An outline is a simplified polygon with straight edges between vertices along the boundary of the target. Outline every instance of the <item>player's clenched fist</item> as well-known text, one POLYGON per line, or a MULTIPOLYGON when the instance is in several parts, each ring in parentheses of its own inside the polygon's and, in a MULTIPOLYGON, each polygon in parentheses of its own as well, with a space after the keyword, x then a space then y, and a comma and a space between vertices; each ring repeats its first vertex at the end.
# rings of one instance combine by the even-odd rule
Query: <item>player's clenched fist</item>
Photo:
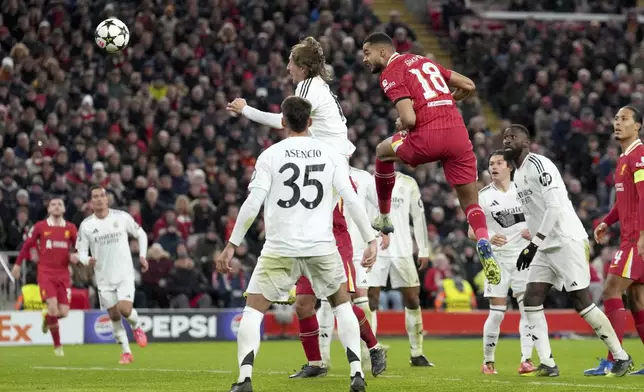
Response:
POLYGON ((490 238, 490 242, 494 245, 499 247, 504 246, 507 242, 507 238, 505 235, 501 234, 495 234, 490 238))
POLYGON ((247 103, 245 99, 241 98, 237 98, 231 102, 227 104, 226 111, 234 113, 238 115, 241 115, 243 110, 247 105, 247 103))
POLYGON ((605 235, 608 231, 608 226, 606 223, 602 222, 595 228, 594 233, 594 237, 596 242, 600 244, 605 244, 609 238, 605 235))
POLYGON ((366 272, 369 272, 376 261, 377 249, 377 242, 375 239, 369 242, 367 247, 364 252, 363 257, 361 264, 362 267, 366 268, 366 272))

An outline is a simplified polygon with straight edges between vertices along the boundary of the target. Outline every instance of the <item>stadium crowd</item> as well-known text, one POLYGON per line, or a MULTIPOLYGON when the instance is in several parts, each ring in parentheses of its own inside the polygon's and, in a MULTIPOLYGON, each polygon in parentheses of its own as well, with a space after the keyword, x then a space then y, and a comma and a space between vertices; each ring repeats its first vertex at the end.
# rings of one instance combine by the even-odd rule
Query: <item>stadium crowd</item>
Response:
MULTIPOLYGON (((396 112, 379 91, 377 78, 362 66, 359 49, 365 36, 379 28, 394 36, 399 51, 423 52, 412 31, 395 16, 383 24, 361 0, 209 0, 117 2, 96 1, 8 0, 1 5, 0 42, 0 148, 0 249, 18 250, 33 222, 44 218, 48 199, 63 196, 67 206, 65 217, 77 225, 91 212, 86 198, 89 185, 100 184, 108 189, 111 206, 129 211, 151 237, 150 270, 137 280, 136 307, 241 306, 243 293, 263 243, 264 223, 258 218, 233 260, 233 272, 223 276, 214 271, 212 262, 230 234, 259 152, 286 135, 225 112, 226 103, 241 96, 258 109, 275 112, 294 88, 285 71, 290 47, 306 34, 319 38, 333 72, 333 84, 348 122, 350 139, 357 147, 350 164, 361 169, 372 169, 376 144, 392 132, 396 112), (131 28, 129 49, 113 56, 101 53, 93 42, 94 26, 110 15, 116 15, 131 28)), ((496 29, 481 28, 471 21, 463 24, 455 40, 455 59, 468 76, 474 76, 482 92, 507 121, 524 123, 536 132, 540 144, 534 148, 556 158, 564 168, 571 196, 588 229, 608 206, 617 147, 610 143, 610 121, 617 106, 629 102, 644 106, 644 51, 638 47, 643 30, 631 21, 626 24, 590 25, 507 23, 496 29)), ((466 237, 466 219, 438 164, 415 169, 403 168, 420 183, 433 252, 431 269, 422 272, 424 306, 432 306, 439 280, 454 271, 482 290, 480 269, 473 243, 466 237)), ((495 145, 494 130, 487 130, 479 98, 469 98, 460 105, 481 167, 485 169, 487 156, 495 145)), ((73 266, 74 287, 92 288, 92 270, 73 266)), ((609 248, 599 253, 599 265, 609 259, 609 248)), ((549 306, 567 306, 555 295, 549 306)), ((604 269, 598 268, 594 280, 599 283, 604 269)), ((132 254, 138 254, 138 243, 131 241, 132 254)), ((481 186, 490 180, 482 171, 481 186)))

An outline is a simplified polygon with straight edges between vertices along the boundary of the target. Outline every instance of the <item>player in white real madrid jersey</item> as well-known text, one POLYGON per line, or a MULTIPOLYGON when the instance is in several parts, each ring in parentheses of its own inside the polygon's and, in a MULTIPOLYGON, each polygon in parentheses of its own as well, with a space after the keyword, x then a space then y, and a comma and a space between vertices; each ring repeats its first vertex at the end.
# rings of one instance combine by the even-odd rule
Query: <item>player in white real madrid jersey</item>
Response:
MULTIPOLYGON (((505 161, 503 150, 497 150, 490 155, 488 169, 493 182, 479 191, 479 202, 485 214, 493 250, 502 271, 501 282, 497 285, 492 285, 486 279, 485 284, 484 296, 489 299, 490 303, 488 316, 484 325, 483 336, 484 361, 482 368, 482 374, 497 374, 495 363, 495 353, 499 338, 501 324, 507 309, 507 295, 510 288, 517 301, 521 315, 519 328, 521 343, 521 363, 519 369, 520 374, 529 373, 535 370, 531 359, 534 343, 526 331, 527 323, 523 303, 523 297, 526 285, 527 269, 520 271, 516 270, 516 261, 519 254, 528 244, 530 238, 522 208, 517 199, 516 186, 511 180, 513 167, 505 161)), ((470 226, 468 234, 471 239, 477 240, 470 226)))
POLYGON ((283 125, 289 132, 289 137, 267 149, 258 157, 253 177, 249 186, 250 194, 242 206, 228 243, 216 262, 218 272, 225 273, 230 271, 229 262, 263 204, 266 230, 266 240, 247 289, 248 297, 238 331, 238 359, 240 370, 238 381, 232 387, 231 392, 252 392, 252 370, 260 342, 260 328, 264 314, 274 302, 283 301, 300 276, 305 276, 310 280, 315 296, 328 299, 338 324, 338 334, 350 363, 351 391, 365 391, 365 384, 360 362, 360 333, 358 321, 353 311, 346 285, 347 280, 332 230, 332 213, 335 207, 334 190, 343 198, 345 207, 359 227, 363 241, 370 243, 363 255, 363 266, 370 267, 375 261, 377 244, 366 213, 351 184, 345 158, 329 146, 309 136, 311 104, 303 98, 291 96, 282 103, 283 125))
POLYGON ((146 259, 147 245, 147 236, 145 232, 127 212, 112 209, 108 208, 108 199, 105 189, 99 186, 93 186, 90 191, 90 202, 94 213, 83 220, 79 229, 76 248, 81 263, 94 267, 96 281, 101 308, 106 309, 112 322, 113 332, 116 341, 121 345, 122 351, 120 363, 125 364, 133 362, 126 331, 122 323, 122 317, 126 319, 132 328, 136 342, 142 347, 147 346, 147 338, 140 326, 137 310, 133 308, 135 288, 135 273, 129 243, 128 235, 137 239, 139 243, 141 272, 145 272, 148 268, 148 263, 146 259))
POLYGON ((546 295, 553 286, 558 289, 565 288, 576 310, 594 330, 597 335, 613 354, 615 363, 609 376, 624 376, 633 366, 633 360, 623 349, 607 317, 592 301, 588 288, 590 282, 589 249, 587 234, 568 196, 565 184, 556 166, 547 157, 530 152, 531 139, 528 130, 521 125, 513 124, 504 131, 504 152, 506 160, 517 167, 514 179, 517 189, 517 196, 523 208, 527 223, 532 239, 526 248, 519 255, 516 266, 520 270, 530 267, 524 297, 524 307, 528 321, 528 329, 537 350, 541 363, 535 371, 524 375, 551 377, 560 375, 553 358, 549 342, 547 325, 543 305, 546 295))
POLYGON ((394 226, 400 229, 388 236, 383 236, 383 241, 389 241, 387 248, 378 253, 378 260, 371 272, 367 275, 369 300, 373 315, 377 312, 381 287, 386 286, 389 277, 392 289, 400 289, 403 296, 403 304, 405 308, 405 324, 410 344, 411 352, 410 362, 412 366, 434 366, 431 362, 426 359, 423 353, 423 323, 419 297, 420 291, 420 283, 417 268, 414 262, 413 251, 413 241, 409 223, 410 215, 414 231, 414 236, 418 249, 418 262, 421 270, 428 266, 430 249, 423 203, 417 182, 409 176, 396 171, 396 182, 392 192, 391 205, 391 216, 394 226))

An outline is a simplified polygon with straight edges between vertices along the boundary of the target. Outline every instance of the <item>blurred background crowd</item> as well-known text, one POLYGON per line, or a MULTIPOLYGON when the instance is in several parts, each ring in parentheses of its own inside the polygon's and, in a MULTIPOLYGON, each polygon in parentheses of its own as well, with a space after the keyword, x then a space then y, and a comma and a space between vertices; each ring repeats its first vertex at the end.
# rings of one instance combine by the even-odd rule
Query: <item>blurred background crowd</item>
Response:
MULTIPOLYGON (((369 0, 149 0, 109 2, 100 0, 4 0, 1 5, 0 44, 0 250, 18 250, 32 224, 46 216, 46 204, 53 195, 66 199, 66 219, 78 225, 91 211, 86 199, 89 185, 101 184, 108 190, 111 206, 129 211, 150 235, 150 271, 137 277, 136 307, 242 307, 242 296, 263 243, 264 223, 260 216, 235 254, 232 274, 216 274, 212 261, 230 235, 258 154, 286 134, 226 114, 226 103, 240 96, 261 110, 278 112, 281 101, 295 90, 285 71, 290 47, 309 34, 321 41, 334 78, 332 83, 348 121, 350 139, 357 147, 350 164, 372 172, 377 143, 392 133, 396 112, 381 93, 376 78, 361 64, 360 44, 369 33, 380 29, 393 36, 398 50, 431 56, 416 39, 416 33, 393 11, 389 20, 377 20, 369 0), (100 53, 93 41, 94 27, 108 16, 118 16, 132 31, 128 50, 115 55, 100 53)), ((640 45, 644 31, 631 16, 626 23, 588 23, 494 22, 479 20, 458 0, 443 1, 437 30, 457 69, 476 80, 480 96, 468 98, 460 105, 479 161, 481 187, 488 183, 487 156, 499 144, 498 131, 514 121, 526 125, 537 137, 533 150, 551 157, 561 166, 574 205, 589 231, 612 201, 612 174, 619 151, 611 139, 611 121, 616 108, 629 102, 644 110, 644 46, 640 45), (493 130, 485 123, 482 100, 489 102, 502 119, 493 130)), ((417 179, 421 189, 433 252, 431 268, 421 272, 423 307, 432 307, 442 278, 451 277, 469 282, 480 294, 482 278, 474 244, 466 238, 467 222, 437 163, 414 169, 400 168, 417 179)), ((612 246, 593 249, 593 285, 601 285, 606 265, 616 250, 612 246)), ((73 285, 79 288, 93 288, 93 277, 89 268, 73 267, 73 285)), ((391 292, 383 297, 383 307, 402 308, 398 294, 391 292)), ((547 306, 567 307, 566 299, 554 292, 547 306)), ((515 10, 532 9, 529 1, 515 0, 507 6, 515 10)), ((595 1, 592 6, 600 7, 618 2, 595 1)), ((30 268, 37 266, 37 254, 32 251, 30 268)), ((132 254, 138 254, 138 243, 131 241, 132 254)))

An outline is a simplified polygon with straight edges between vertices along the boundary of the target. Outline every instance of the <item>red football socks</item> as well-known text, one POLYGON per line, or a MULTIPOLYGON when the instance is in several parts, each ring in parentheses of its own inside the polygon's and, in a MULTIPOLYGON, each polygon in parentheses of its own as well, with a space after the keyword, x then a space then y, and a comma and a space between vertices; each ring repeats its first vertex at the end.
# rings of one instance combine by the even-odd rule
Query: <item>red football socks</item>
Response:
POLYGON ((636 329, 641 340, 643 344, 644 342, 644 310, 640 310, 632 313, 635 323, 636 329))
POLYGON ((56 348, 61 346, 59 329, 58 318, 56 317, 51 316, 47 315, 46 318, 46 322, 47 324, 53 340, 54 347, 56 348))
POLYGON ((485 215, 482 209, 479 204, 471 204, 466 207, 464 211, 468 222, 475 234, 478 241, 483 238, 489 239, 489 236, 486 221, 485 215))
POLYGON ((380 214, 389 214, 391 207, 391 197, 395 181, 394 162, 384 162, 376 158, 375 173, 375 182, 380 214))
POLYGON ((319 343, 319 324, 316 315, 314 315, 303 319, 299 320, 300 339, 305 352, 306 357, 309 362, 322 361, 319 343))
POLYGON ((353 303, 352 307, 354 312, 359 322, 360 330, 360 336, 362 340, 366 343, 368 349, 371 349, 376 346, 378 342, 372 330, 369 322, 366 318, 364 311, 359 307, 353 303))
MULTIPOLYGON (((611 298, 604 301, 604 305, 605 313, 611 324, 621 344, 623 339, 625 331, 626 313, 623 302, 621 298, 611 298)), ((607 359, 611 361, 615 360, 611 352, 609 352, 607 359)), ((641 332, 639 336, 642 336, 641 332)), ((644 324, 642 326, 644 329, 644 324)))

